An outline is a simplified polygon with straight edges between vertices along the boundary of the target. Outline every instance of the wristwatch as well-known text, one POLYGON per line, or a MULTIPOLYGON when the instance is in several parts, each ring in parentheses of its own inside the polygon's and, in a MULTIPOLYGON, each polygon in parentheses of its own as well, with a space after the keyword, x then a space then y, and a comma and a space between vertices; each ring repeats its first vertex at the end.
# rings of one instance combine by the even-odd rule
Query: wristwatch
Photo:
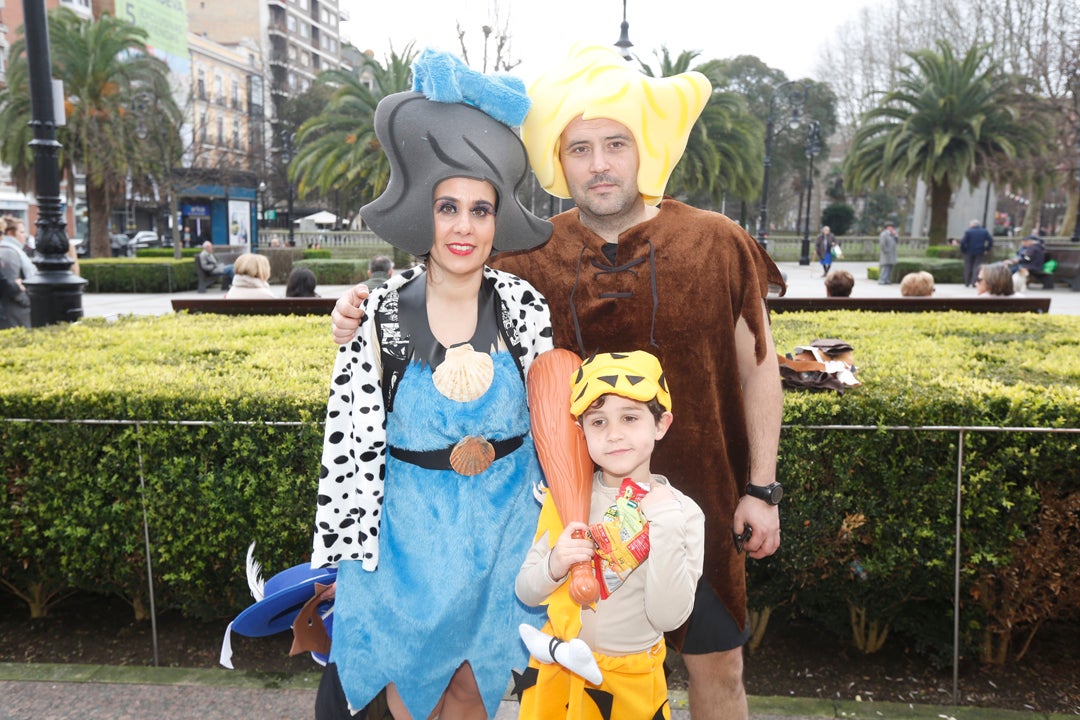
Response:
POLYGON ((746 487, 746 494, 774 506, 781 502, 784 492, 782 484, 778 482, 773 482, 767 486, 759 486, 748 483, 746 487))

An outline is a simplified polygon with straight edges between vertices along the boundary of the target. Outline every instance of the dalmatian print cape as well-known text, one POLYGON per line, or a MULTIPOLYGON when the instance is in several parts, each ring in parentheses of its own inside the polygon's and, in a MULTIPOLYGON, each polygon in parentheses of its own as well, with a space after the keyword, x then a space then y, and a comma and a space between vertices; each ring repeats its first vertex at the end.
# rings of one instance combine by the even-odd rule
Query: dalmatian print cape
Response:
MULTIPOLYGON (((364 305, 365 314, 353 341, 339 349, 332 374, 325 426, 311 567, 336 567, 341 560, 361 560, 364 570, 373 571, 379 563, 378 540, 386 462, 386 412, 383 399, 381 350, 374 319, 377 309, 396 308, 398 289, 410 281, 425 282, 425 268, 421 266, 396 274, 370 294, 364 305)), ((501 307, 500 316, 505 334, 524 378, 535 357, 553 347, 548 302, 531 285, 511 274, 485 267, 483 281, 493 285, 501 307)), ((400 336, 397 328, 385 324, 381 331, 385 342, 400 346, 409 340, 400 336)))

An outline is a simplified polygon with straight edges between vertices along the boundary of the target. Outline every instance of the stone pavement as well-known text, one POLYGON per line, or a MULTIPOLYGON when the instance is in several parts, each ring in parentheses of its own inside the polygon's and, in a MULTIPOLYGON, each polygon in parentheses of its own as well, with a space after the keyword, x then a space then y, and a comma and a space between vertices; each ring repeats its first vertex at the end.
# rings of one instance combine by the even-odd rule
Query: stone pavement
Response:
MULTIPOLYGON (((171 298, 206 298, 223 297, 224 293, 219 288, 212 288, 202 295, 192 291, 152 294, 124 293, 83 293, 84 317, 116 317, 123 314, 158 315, 171 312, 171 298)), ((801 266, 796 262, 783 262, 778 265, 788 279, 787 297, 825 297, 820 265, 801 266)), ((856 277, 853 296, 869 298, 882 297, 900 297, 899 284, 881 285, 867 279, 867 267, 877 263, 840 261, 834 264, 834 268, 848 269, 856 277)), ((1074 292, 1060 284, 1054 291, 1031 287, 1025 294, 1030 297, 1051 297, 1050 314, 1080 314, 1080 292, 1074 292)), ((975 297, 975 290, 959 284, 939 284, 934 293, 940 297, 975 297)), ((316 288, 323 297, 337 297, 349 286, 327 285, 316 288)), ((285 297, 285 285, 275 285, 271 287, 276 296, 285 297)))
MULTIPOLYGON (((0 720, 243 720, 254 717, 263 720, 293 720, 313 717, 314 698, 319 676, 315 673, 288 675, 212 669, 159 668, 130 666, 116 667, 14 663, 0 663, 0 720)), ((1066 720, 1066 716, 977 708, 846 701, 808 698, 750 697, 750 720, 819 720, 823 718, 873 718, 889 720, 1066 720)), ((671 692, 672 720, 689 720, 685 692, 671 692)), ((494 720, 511 720, 517 716, 517 701, 510 699, 503 702, 494 720)))

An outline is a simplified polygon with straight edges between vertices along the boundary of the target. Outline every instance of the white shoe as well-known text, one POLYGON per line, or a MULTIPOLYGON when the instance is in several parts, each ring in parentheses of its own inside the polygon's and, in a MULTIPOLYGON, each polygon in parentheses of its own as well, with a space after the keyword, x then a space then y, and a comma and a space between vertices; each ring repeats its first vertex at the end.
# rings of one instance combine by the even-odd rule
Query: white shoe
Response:
POLYGON ((532 656, 540 662, 547 664, 557 663, 595 685, 600 685, 602 681, 602 674, 588 645, 580 638, 564 641, 547 634, 527 624, 520 624, 519 634, 532 656))

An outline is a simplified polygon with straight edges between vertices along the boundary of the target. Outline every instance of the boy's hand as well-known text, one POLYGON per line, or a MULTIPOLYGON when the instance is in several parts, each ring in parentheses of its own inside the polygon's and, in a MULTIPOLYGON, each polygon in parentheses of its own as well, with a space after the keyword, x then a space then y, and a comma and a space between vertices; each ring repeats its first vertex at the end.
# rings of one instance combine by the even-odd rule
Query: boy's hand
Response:
POLYGON ((640 506, 643 513, 648 517, 650 510, 656 506, 675 501, 675 497, 669 485, 658 482, 653 482, 650 486, 650 490, 641 501, 640 506))
POLYGON ((567 524, 557 540, 548 557, 548 571, 550 578, 556 581, 561 581, 569 572, 571 566, 577 563, 590 561, 595 552, 595 547, 592 541, 587 537, 572 537, 575 532, 585 533, 588 529, 587 525, 581 522, 574 521, 567 524))
POLYGON ((370 294, 367 286, 361 283, 350 288, 339 297, 332 312, 332 333, 335 344, 343 345, 349 343, 355 335, 364 314, 360 307, 361 303, 370 294))

